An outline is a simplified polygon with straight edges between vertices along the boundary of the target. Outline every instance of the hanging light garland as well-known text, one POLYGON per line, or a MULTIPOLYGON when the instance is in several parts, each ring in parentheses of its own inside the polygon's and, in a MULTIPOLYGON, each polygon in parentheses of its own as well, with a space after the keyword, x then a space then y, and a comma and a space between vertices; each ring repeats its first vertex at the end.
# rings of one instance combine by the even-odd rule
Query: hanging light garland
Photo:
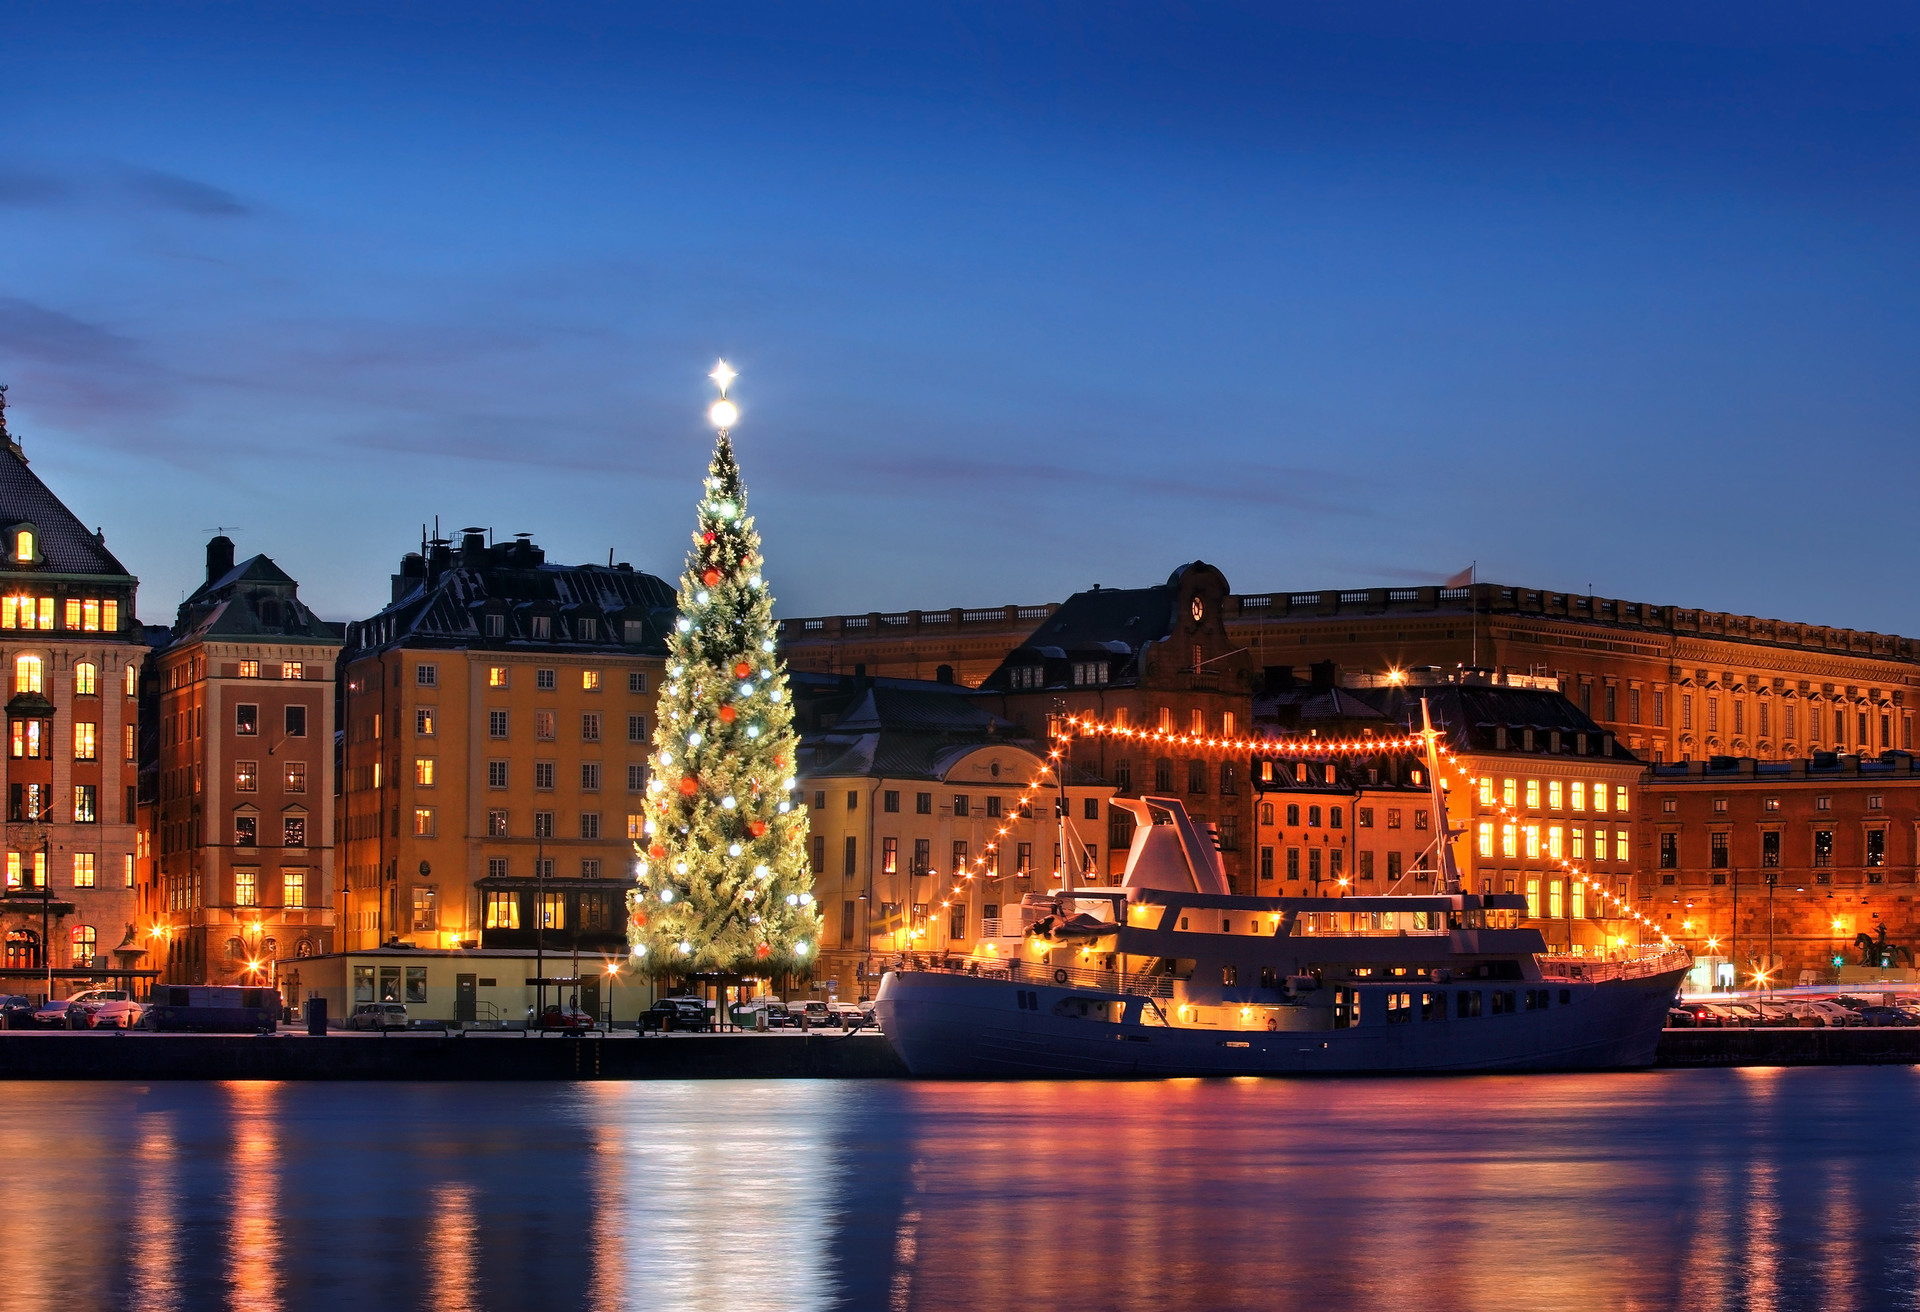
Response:
MULTIPOLYGON (((1325 739, 1232 738, 1137 728, 1084 715, 1068 715, 1059 722, 1087 737, 1105 737, 1205 751, 1240 753, 1251 752, 1278 759, 1303 760, 1425 750, 1422 735, 1325 739)), ((1551 858, 1567 875, 1618 911, 1614 918, 1631 920, 1659 937, 1664 947, 1673 947, 1673 938, 1624 899, 1616 896, 1587 871, 1563 858, 1551 858)), ((1473 781, 1451 747, 1435 743, 1443 770, 1449 770, 1462 784, 1470 787, 1473 781)), ((1498 803, 1490 804, 1503 819, 1517 824, 1523 818, 1498 803)), ((1061 742, 1070 741, 1070 733, 1057 734, 1061 742)))

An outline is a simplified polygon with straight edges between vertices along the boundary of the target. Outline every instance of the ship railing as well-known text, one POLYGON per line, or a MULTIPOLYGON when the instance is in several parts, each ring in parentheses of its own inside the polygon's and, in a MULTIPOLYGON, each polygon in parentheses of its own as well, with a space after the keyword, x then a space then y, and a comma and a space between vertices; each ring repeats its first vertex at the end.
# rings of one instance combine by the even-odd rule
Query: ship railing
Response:
POLYGON ((936 972, 1054 986, 1092 989, 1104 992, 1169 999, 1173 994, 1173 977, 1163 973, 1156 975, 1151 966, 1125 977, 1117 970, 1088 967, 1055 965, 1042 961, 996 959, 990 962, 975 958, 908 954, 883 961, 880 970, 936 972))
POLYGON ((1616 959, 1552 954, 1541 954, 1536 958, 1546 978, 1571 979, 1594 982, 1643 978, 1691 964, 1692 958, 1687 952, 1676 951, 1616 959))

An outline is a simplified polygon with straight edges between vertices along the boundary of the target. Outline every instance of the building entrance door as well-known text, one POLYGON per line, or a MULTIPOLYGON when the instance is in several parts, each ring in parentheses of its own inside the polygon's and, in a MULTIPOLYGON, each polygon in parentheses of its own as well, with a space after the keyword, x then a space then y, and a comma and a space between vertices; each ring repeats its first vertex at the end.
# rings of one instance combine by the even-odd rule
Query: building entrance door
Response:
POLYGON ((477 974, 457 974, 456 979, 455 1018, 457 1022, 471 1023, 477 1019, 477 974))
POLYGON ((600 1020, 600 980, 590 975, 579 983, 579 1000, 578 1005, 581 1011, 596 1021, 600 1020))

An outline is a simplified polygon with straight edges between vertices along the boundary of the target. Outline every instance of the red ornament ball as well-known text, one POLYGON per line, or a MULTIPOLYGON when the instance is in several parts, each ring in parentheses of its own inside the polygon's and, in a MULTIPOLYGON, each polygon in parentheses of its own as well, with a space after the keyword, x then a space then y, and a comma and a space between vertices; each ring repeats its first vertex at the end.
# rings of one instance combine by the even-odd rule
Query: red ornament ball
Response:
POLYGON ((717 569, 709 568, 701 575, 703 584, 709 587, 716 585, 720 579, 720 574, 717 569))
POLYGON ((662 860, 666 854, 664 846, 660 844, 656 843, 649 848, 649 855, 652 860, 662 860))
POLYGON ((707 531, 702 534, 703 543, 712 543, 715 539, 715 534, 711 531, 707 531))
POLYGON ((738 678, 745 678, 749 676, 751 672, 751 668, 745 661, 735 663, 733 670, 734 676, 738 678))
POLYGON ((696 780, 691 776, 684 776, 679 783, 679 790, 683 795, 690 796, 697 792, 698 786, 696 780))
POLYGON ((761 820, 754 820, 750 826, 750 830, 754 837, 759 837, 764 835, 768 827, 766 822, 761 820))
POLYGON ((759 958, 765 958, 771 955, 771 951, 769 945, 762 943, 756 947, 756 956, 759 958))
POLYGON ((644 927, 648 922, 648 917, 643 913, 637 911, 632 914, 631 919, 632 924, 636 927, 644 927))
POLYGON ((724 723, 733 723, 737 717, 737 713, 735 709, 732 705, 723 705, 718 712, 718 716, 724 723))

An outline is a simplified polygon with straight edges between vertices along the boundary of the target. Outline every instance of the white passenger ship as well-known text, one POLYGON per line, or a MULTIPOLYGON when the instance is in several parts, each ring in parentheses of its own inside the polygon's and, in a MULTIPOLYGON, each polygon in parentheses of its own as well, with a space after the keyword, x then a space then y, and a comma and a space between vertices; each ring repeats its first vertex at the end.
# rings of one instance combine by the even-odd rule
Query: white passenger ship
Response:
POLYGON ((1024 899, 1017 939, 936 968, 891 970, 883 979, 875 1004, 885 1033, 913 1075, 1032 1078, 1525 1071, 1647 1066, 1690 957, 1656 948, 1612 960, 1548 958, 1539 931, 1518 926, 1523 896, 1463 892, 1450 845, 1462 831, 1448 825, 1433 730, 1426 727, 1428 774, 1438 826, 1439 892, 1429 895, 1323 898, 1233 896, 1215 845, 1174 798, 1114 799, 1138 821, 1121 885, 1064 888, 1024 899))

